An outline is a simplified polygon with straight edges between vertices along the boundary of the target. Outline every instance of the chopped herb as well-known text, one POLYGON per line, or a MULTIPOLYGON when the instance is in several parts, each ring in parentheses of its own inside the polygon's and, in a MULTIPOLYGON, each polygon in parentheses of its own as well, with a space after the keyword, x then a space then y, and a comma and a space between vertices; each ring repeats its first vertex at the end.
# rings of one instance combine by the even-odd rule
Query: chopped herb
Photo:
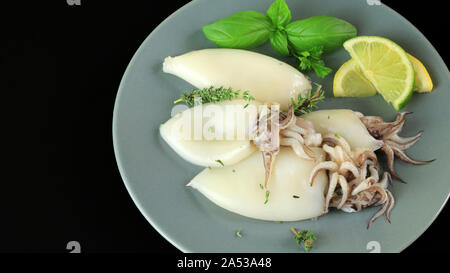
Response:
POLYGON ((244 91, 242 95, 242 98, 245 100, 251 101, 256 99, 254 97, 250 95, 248 91, 244 91))
POLYGON ((267 204, 268 200, 269 201, 268 197, 269 199, 270 191, 268 190, 266 190, 265 195, 265 200, 264 204, 267 204))
POLYGON ((247 104, 243 107, 244 109, 248 107, 249 104, 247 104))
POLYGON ((208 166, 208 169, 211 170, 212 170, 212 167, 208 166))
POLYGON ((295 235, 294 237, 298 245, 303 245, 303 246, 306 252, 309 252, 309 250, 313 249, 313 242, 317 239, 315 235, 314 237, 314 233, 315 232, 306 230, 298 231, 294 228, 291 228, 291 230, 295 235))
POLYGON ((214 160, 217 162, 221 165, 224 166, 224 163, 220 160, 214 160))
POLYGON ((185 102, 189 107, 196 106, 196 100, 199 100, 200 104, 207 103, 215 103, 228 100, 230 101, 241 96, 244 100, 251 101, 255 99, 254 97, 250 95, 248 91, 243 92, 241 95, 240 91, 235 91, 231 88, 226 88, 222 87, 216 88, 212 86, 211 87, 202 89, 195 89, 190 92, 184 92, 180 98, 174 101, 174 104, 181 102, 185 102))
POLYGON ((330 119, 330 116, 328 114, 328 119, 330 119))
POLYGON ((340 137, 336 132, 335 137, 339 139, 340 137))
POLYGON ((234 173, 237 171, 234 169, 231 171, 234 173))
POLYGON ((300 198, 299 196, 295 195, 293 195, 293 198, 297 198, 295 199, 300 198))
POLYGON ((294 113, 298 116, 313 111, 316 107, 317 109, 317 103, 323 101, 324 99, 324 93, 322 89, 322 85, 316 84, 317 88, 315 92, 313 94, 311 88, 308 93, 304 98, 301 94, 298 95, 297 102, 292 97, 291 99, 294 109, 294 113))
POLYGON ((236 233, 237 236, 241 238, 242 238, 241 229, 239 229, 236 233))
POLYGON ((259 184, 260 188, 263 189, 264 189, 264 186, 261 184, 259 184))

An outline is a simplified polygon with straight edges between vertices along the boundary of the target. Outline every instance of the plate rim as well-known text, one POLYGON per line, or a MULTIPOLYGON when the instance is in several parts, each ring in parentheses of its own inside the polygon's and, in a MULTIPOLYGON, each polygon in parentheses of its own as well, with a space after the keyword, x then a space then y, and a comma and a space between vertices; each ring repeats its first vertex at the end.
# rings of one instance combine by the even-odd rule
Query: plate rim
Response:
POLYGON ((133 55, 126 68, 119 85, 114 104, 112 123, 112 127, 113 149, 117 165, 122 181, 128 193, 141 214, 160 235, 179 250, 185 253, 189 253, 190 252, 167 235, 160 226, 156 224, 150 216, 145 211, 137 197, 136 197, 131 185, 127 180, 126 172, 120 158, 119 146, 117 138, 118 131, 117 127, 118 121, 118 111, 121 96, 124 91, 124 87, 123 86, 126 78, 129 73, 132 66, 143 49, 144 46, 158 30, 172 18, 182 11, 200 0, 193 0, 179 8, 167 17, 155 28, 147 35, 133 55))

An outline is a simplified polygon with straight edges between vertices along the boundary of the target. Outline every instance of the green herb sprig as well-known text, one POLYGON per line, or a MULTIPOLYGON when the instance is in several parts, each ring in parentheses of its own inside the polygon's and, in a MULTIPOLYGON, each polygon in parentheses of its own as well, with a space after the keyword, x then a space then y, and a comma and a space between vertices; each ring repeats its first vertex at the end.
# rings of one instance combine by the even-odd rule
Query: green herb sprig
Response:
POLYGON ((322 85, 316 84, 317 88, 315 92, 313 93, 311 88, 308 93, 304 98, 301 94, 299 94, 296 102, 292 97, 291 100, 292 105, 293 103, 294 111, 295 115, 299 116, 303 114, 308 113, 312 111, 319 106, 317 106, 317 103, 324 100, 324 93, 322 89, 322 85))
POLYGON ((203 26, 203 33, 208 39, 220 47, 231 48, 249 49, 254 48, 263 44, 269 40, 272 47, 276 52, 282 56, 294 56, 299 62, 299 70, 306 72, 312 70, 320 77, 323 78, 331 72, 331 69, 325 66, 324 62, 321 58, 323 53, 327 53, 340 48, 345 41, 356 36, 357 32, 356 28, 351 24, 341 19, 331 16, 315 16, 308 18, 291 22, 292 17, 289 8, 284 0, 276 0, 271 5, 265 14, 254 11, 245 11, 239 12, 208 25, 203 26))
POLYGON ((305 251, 308 252, 312 249, 313 249, 313 242, 317 239, 313 231, 304 230, 298 231, 294 228, 291 228, 291 230, 295 235, 294 237, 297 243, 298 244, 304 247, 305 251))
POLYGON ((250 95, 248 91, 241 92, 239 91, 235 91, 231 88, 218 87, 218 88, 211 86, 212 87, 201 89, 194 89, 190 92, 184 92, 179 99, 175 100, 174 104, 181 102, 184 102, 187 106, 192 107, 196 104, 197 101, 202 104, 205 103, 215 103, 228 100, 230 101, 240 97, 245 100, 250 101, 256 99, 250 95))
POLYGON ((299 61, 299 69, 304 72, 307 72, 311 70, 314 70, 318 77, 323 78, 327 75, 332 72, 331 68, 325 66, 324 61, 320 58, 323 53, 323 46, 316 46, 307 51, 303 51, 298 54, 294 52, 293 54, 299 61))

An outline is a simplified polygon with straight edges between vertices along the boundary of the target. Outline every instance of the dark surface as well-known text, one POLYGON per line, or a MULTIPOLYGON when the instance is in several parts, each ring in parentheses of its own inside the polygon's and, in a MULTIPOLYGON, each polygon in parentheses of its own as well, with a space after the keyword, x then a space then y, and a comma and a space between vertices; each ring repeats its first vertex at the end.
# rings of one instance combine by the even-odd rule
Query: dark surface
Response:
MULTIPOLYGON (((122 75, 135 51, 152 30, 169 15, 188 1, 170 1, 171 5, 157 6, 156 2, 144 1, 123 1, 119 3, 81 0, 81 6, 68 6, 65 0, 52 3, 21 2, 19 6, 2 6, 1 12, 14 16, 3 17, 1 26, 5 31, 0 44, 0 63, 4 93, 12 95, 11 99, 2 99, 5 106, 14 105, 13 110, 7 112, 7 121, 13 128, 4 133, 12 139, 4 145, 13 149, 8 166, 4 166, 4 172, 12 175, 13 179, 4 179, 0 193, 1 210, 7 213, 0 226, 0 252, 68 252, 65 245, 70 241, 80 241, 82 252, 153 252, 180 253, 157 233, 138 211, 125 189, 116 165, 112 144, 112 114, 115 97, 122 75)), ((448 56, 445 39, 447 26, 444 6, 421 2, 382 1, 411 21, 431 42, 447 62, 448 56)), ((449 240, 447 234, 449 211, 448 205, 427 231, 404 252, 446 251, 449 240)))

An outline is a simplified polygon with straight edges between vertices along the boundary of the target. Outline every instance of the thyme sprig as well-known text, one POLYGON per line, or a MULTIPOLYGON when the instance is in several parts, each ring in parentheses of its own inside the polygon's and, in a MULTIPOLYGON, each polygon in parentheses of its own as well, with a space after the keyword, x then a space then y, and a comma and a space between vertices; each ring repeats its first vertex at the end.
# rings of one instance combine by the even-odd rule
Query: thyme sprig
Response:
MULTIPOLYGON (((239 91, 235 91, 231 88, 218 87, 220 88, 212 87, 201 89, 195 89, 190 92, 184 92, 180 98, 174 101, 174 104, 184 101, 187 106, 192 107, 196 105, 196 103, 216 103, 228 100, 230 101, 237 98, 240 98, 249 102, 256 99, 250 95, 248 91, 241 92, 239 91)), ((324 100, 324 93, 321 85, 315 83, 317 87, 313 93, 311 88, 304 98, 301 94, 298 94, 297 101, 293 98, 290 98, 294 108, 294 113, 298 116, 312 111, 319 106, 316 104, 324 100)), ((243 107, 246 108, 248 104, 243 107)))
POLYGON ((215 103, 228 100, 230 101, 240 97, 245 100, 250 101, 256 99, 250 95, 248 91, 241 92, 239 91, 235 91, 231 88, 227 88, 221 87, 217 88, 212 86, 208 88, 199 89, 195 89, 190 92, 184 92, 179 99, 175 100, 174 104, 181 102, 183 102, 190 107, 195 106, 197 99, 201 104, 206 103, 215 103))
POLYGON ((312 111, 316 108, 318 107, 316 103, 323 101, 325 97, 324 98, 324 93, 322 89, 322 85, 316 84, 317 88, 315 92, 313 93, 311 88, 308 93, 304 98, 301 94, 298 95, 297 102, 292 97, 291 99, 292 105, 293 103, 294 111, 295 115, 299 116, 303 114, 308 113, 312 111))
POLYGON ((293 228, 291 228, 291 230, 295 235, 294 237, 298 245, 303 245, 303 246, 306 252, 309 252, 309 250, 313 249, 313 242, 317 239, 313 231, 305 230, 297 231, 297 229, 293 228))

